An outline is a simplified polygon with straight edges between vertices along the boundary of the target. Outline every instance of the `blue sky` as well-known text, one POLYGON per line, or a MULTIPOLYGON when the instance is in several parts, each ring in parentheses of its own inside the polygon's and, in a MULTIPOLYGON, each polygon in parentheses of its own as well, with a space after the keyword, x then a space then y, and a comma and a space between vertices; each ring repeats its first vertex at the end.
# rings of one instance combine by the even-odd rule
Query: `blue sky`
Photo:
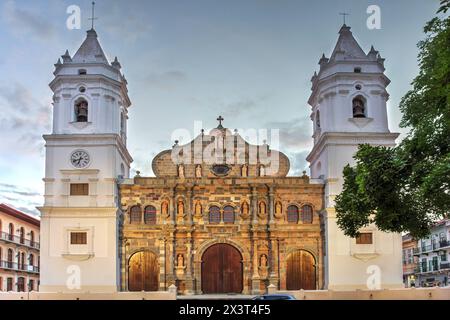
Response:
MULTIPOLYGON (((342 19, 338 12, 348 12, 347 24, 351 26, 355 37, 367 53, 372 44, 386 60, 386 74, 393 81, 388 89, 391 96, 388 107, 390 130, 405 133, 398 126, 401 116, 397 106, 417 73, 417 42, 424 38, 423 25, 434 16, 438 6, 438 0, 323 0, 317 1, 295 0, 162 0, 158 1, 138 0, 119 1, 97 0, 96 27, 103 48, 111 60, 117 55, 129 83, 129 92, 133 105, 130 111, 129 132, 129 149, 135 160, 133 168, 151 176, 151 161, 158 152, 172 146, 171 135, 175 129, 186 128, 192 131, 195 120, 202 121, 206 129, 217 125, 216 118, 221 113, 225 119, 224 125, 233 128, 281 128, 281 150, 289 156, 292 163, 291 174, 298 174, 308 166, 305 159, 311 147, 312 125, 309 120, 310 110, 306 103, 310 93, 310 79, 322 54, 329 56, 335 44, 342 19), (381 30, 369 30, 366 26, 368 5, 378 5, 381 10, 381 30)), ((85 32, 90 26, 90 1, 60 0, 19 1, 5 0, 0 2, 0 126, 2 146, 0 153, 0 201, 28 212, 36 212, 34 207, 42 204, 44 165, 43 134, 51 132, 51 92, 47 85, 52 79, 53 65, 66 49, 73 55, 85 37, 85 32), (68 5, 79 5, 82 11, 82 30, 66 29, 67 9, 68 5)))

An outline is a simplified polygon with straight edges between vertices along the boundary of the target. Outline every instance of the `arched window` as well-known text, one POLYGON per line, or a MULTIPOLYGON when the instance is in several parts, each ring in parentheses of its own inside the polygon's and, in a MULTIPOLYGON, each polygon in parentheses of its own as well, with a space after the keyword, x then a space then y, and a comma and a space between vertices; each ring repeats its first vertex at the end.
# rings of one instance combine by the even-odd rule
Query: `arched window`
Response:
POLYGON ((11 222, 9 225, 9 235, 8 237, 10 241, 13 241, 14 239, 14 226, 11 222))
POLYGON ((154 225, 156 224, 156 208, 153 206, 147 206, 145 209, 144 216, 144 220, 145 224, 154 225))
POLYGON ((33 247, 34 247, 34 231, 30 231, 30 246, 33 247))
POLYGON ((23 244, 25 243, 25 231, 23 227, 21 227, 20 230, 20 243, 23 244))
POLYGON ((124 113, 122 111, 121 115, 120 130, 120 132, 122 139, 125 139, 126 133, 126 117, 124 113))
POLYGON ((29 256, 29 265, 33 267, 34 265, 34 256, 35 255, 31 254, 29 256))
POLYGON ((78 122, 88 122, 88 102, 84 99, 79 99, 75 104, 75 121, 78 122))
POLYGON ((12 268, 13 260, 13 251, 12 249, 8 249, 8 257, 7 255, 8 268, 12 268))
POLYGON ((306 205, 302 207, 302 222, 305 224, 311 224, 313 221, 313 211, 311 206, 307 205, 306 205))
POLYGON ((123 163, 121 163, 120 170, 122 179, 125 178, 125 167, 123 163))
POLYGON ((216 206, 213 206, 209 208, 209 223, 220 223, 220 208, 216 206))
POLYGON ((130 210, 130 223, 134 224, 138 224, 141 223, 141 210, 139 206, 133 206, 130 210))
POLYGON ((292 205, 287 208, 287 217, 288 223, 298 223, 299 217, 299 211, 297 206, 293 205, 292 205))
POLYGON ((25 254, 23 251, 20 256, 21 257, 20 262, 20 266, 18 267, 22 270, 25 270, 25 254))
POLYGON ((232 224, 235 222, 235 218, 234 209, 232 206, 226 206, 225 208, 224 206, 223 219, 224 223, 232 224))
POLYGON ((355 98, 354 98, 352 102, 353 110, 353 117, 356 118, 365 118, 366 116, 365 100, 361 97, 359 96, 355 98))
POLYGON ((320 130, 321 126, 320 111, 318 110, 316 113, 316 126, 318 130, 319 128, 320 130))

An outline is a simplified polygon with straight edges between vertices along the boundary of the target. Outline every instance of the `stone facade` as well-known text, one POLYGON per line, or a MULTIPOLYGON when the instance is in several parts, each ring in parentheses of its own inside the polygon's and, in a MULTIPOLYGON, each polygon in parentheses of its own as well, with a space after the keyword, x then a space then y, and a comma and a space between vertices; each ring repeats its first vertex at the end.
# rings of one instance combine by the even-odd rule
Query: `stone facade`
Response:
MULTIPOLYGON (((282 154, 278 157, 280 164, 276 174, 263 177, 258 169, 259 164, 227 165, 230 171, 224 176, 217 176, 210 165, 183 164, 184 169, 180 171, 170 157, 171 149, 159 154, 153 161, 153 167, 156 177, 143 177, 137 176, 132 180, 125 180, 120 185, 121 210, 125 213, 122 220, 122 290, 128 290, 129 274, 128 262, 134 253, 149 250, 159 257, 159 290, 165 290, 174 283, 178 288, 179 293, 202 293, 202 257, 206 250, 215 244, 226 243, 239 250, 242 257, 243 273, 243 294, 265 292, 268 285, 273 284, 282 290, 287 288, 286 279, 287 258, 291 253, 301 250, 306 251, 314 257, 315 279, 314 289, 322 289, 324 284, 323 265, 323 234, 321 226, 321 219, 318 213, 323 207, 323 185, 311 183, 306 175, 299 177, 286 177, 289 167, 288 158, 282 154), (156 208, 156 220, 149 224, 143 215, 149 206, 156 208), (209 213, 212 206, 220 208, 221 221, 210 221, 209 213), (289 206, 298 210, 299 216, 297 221, 288 222, 287 211, 289 206), (226 206, 233 207, 234 221, 224 221, 223 216, 226 206), (306 221, 302 215, 303 206, 312 207, 312 221, 306 221), (140 213, 140 221, 131 218, 131 210, 140 213), (242 167, 248 165, 248 170, 242 167)), ((239 135, 234 135, 235 139, 241 139, 239 135)), ((245 157, 248 161, 248 147, 245 157)))

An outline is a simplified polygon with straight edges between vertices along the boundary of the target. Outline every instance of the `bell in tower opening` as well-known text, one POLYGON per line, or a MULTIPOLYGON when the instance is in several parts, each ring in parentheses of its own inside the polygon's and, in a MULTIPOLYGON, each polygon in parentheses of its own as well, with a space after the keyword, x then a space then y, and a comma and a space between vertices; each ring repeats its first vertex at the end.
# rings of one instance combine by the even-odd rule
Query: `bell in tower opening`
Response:
POLYGON ((355 98, 353 101, 353 117, 356 118, 364 118, 366 117, 365 113, 365 109, 364 102, 361 98, 355 98))
POLYGON ((77 102, 75 106, 75 116, 76 122, 88 122, 88 102, 82 99, 77 102))

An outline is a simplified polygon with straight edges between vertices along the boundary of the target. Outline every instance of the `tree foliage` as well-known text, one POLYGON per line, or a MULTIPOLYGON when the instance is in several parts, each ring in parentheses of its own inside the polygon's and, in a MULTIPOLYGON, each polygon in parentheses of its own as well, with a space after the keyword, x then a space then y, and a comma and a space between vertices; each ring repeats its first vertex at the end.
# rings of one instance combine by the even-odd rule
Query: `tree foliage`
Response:
MULTIPOLYGON (((336 197, 337 222, 346 235, 355 237, 361 227, 374 222, 380 230, 395 232, 409 232, 416 237, 423 237, 428 235, 431 224, 436 220, 447 216, 450 211, 450 17, 436 17, 427 23, 424 29, 427 38, 418 44, 420 72, 413 82, 411 90, 403 97, 399 107, 403 114, 401 127, 410 128, 409 134, 397 147, 393 148, 365 145, 361 145, 355 156, 356 167, 347 166, 344 170, 344 187, 342 193, 336 197)), ((450 0, 442 0, 439 12, 445 13, 450 7, 450 0)))

